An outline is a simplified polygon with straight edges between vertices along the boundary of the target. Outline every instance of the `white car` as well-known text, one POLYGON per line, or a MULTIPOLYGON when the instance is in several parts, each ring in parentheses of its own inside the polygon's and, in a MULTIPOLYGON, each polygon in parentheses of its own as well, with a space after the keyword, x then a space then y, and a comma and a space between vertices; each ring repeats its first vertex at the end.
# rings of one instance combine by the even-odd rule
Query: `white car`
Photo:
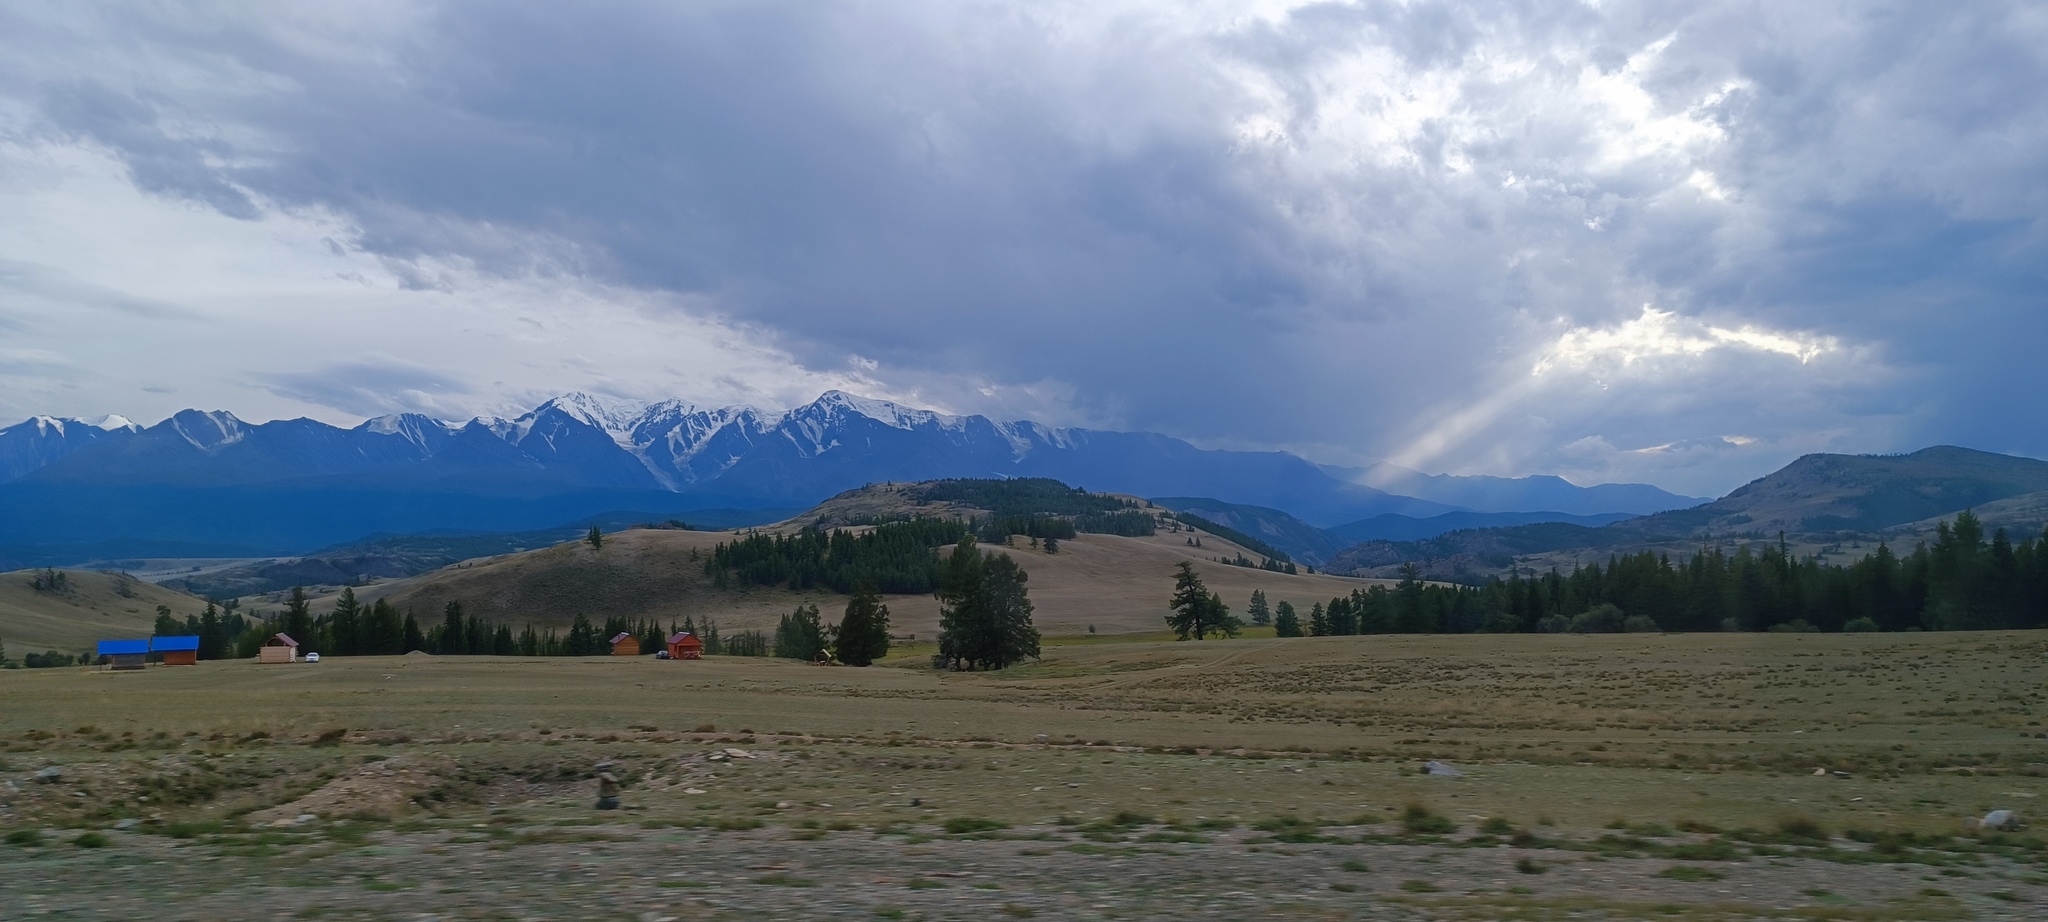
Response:
POLYGON ((305 662, 310 663, 316 663, 320 662, 320 655, 316 652, 310 652, 305 655, 305 662))

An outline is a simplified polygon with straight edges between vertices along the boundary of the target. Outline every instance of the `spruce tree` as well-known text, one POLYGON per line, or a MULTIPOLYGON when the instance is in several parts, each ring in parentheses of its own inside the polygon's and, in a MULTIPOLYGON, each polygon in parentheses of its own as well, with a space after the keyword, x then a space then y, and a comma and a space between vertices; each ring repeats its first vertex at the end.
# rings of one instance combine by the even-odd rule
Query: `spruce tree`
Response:
POLYGON ((328 620, 328 632, 332 641, 328 644, 330 655, 356 655, 366 652, 362 647, 360 636, 362 608, 356 599, 352 588, 344 587, 328 620))
POLYGON ((436 652, 441 655, 454 655, 467 654, 469 651, 466 643, 462 608, 460 602, 452 600, 444 606, 444 619, 436 652))
POLYGON ((402 642, 403 652, 424 651, 426 647, 426 640, 412 612, 408 610, 404 618, 402 630, 402 642))
POLYGON ((781 617, 773 640, 774 656, 781 658, 811 661, 827 647, 819 611, 815 604, 798 605, 793 614, 781 617))
POLYGON ((1291 602, 1283 600, 1277 606, 1274 623, 1276 637, 1302 637, 1303 633, 1301 622, 1291 602))
POLYGON ((280 626, 279 631, 302 643, 313 640, 314 627, 308 598, 303 587, 294 587, 280 626))
POLYGON ((887 654, 889 647, 889 611, 871 581, 860 580, 838 626, 834 652, 839 661, 850 666, 867 666, 887 654))
POLYGON ((601 549, 604 539, 603 534, 598 526, 593 524, 590 528, 585 538, 586 542, 595 550, 601 549))
POLYGON ((1251 624, 1259 626, 1271 624, 1272 614, 1269 608, 1267 599, 1262 590, 1254 590, 1247 608, 1247 616, 1251 624))
POLYGON ((1047 536, 1044 540, 1044 549, 1047 554, 1052 555, 1058 553, 1058 538, 1051 536, 1047 536))
POLYGON ((985 564, 983 590, 986 599, 985 608, 989 621, 989 647, 983 651, 983 668, 1002 669, 1026 658, 1037 659, 1040 654, 1040 635, 1031 622, 1034 606, 1030 601, 1025 585, 1029 575, 1007 554, 988 555, 985 564))

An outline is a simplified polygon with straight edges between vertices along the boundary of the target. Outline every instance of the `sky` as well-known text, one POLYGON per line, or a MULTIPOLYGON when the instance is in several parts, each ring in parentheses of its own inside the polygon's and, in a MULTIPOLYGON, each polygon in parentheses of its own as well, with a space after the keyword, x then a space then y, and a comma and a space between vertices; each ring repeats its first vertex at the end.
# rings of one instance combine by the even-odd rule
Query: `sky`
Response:
POLYGON ((186 407, 348 424, 389 412, 513 415, 561 392, 780 409, 834 388, 942 411, 1171 434, 1211 448, 1285 450, 1334 465, 1390 461, 1426 471, 1639 482, 1715 496, 1811 451, 1896 452, 1940 443, 2048 457, 2048 45, 2048 6, 2037 2, 1122 2, 359 2, 345 4, 48 2, 0 5, 0 420, 118 413, 147 424, 186 407))

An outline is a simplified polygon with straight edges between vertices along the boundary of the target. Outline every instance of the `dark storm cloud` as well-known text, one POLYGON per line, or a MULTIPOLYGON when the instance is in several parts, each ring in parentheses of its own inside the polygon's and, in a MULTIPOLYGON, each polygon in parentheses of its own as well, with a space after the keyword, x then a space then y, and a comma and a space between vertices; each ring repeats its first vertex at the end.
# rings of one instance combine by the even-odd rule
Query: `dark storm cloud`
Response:
MULTIPOLYGON (((504 275, 568 276, 701 297, 816 367, 873 358, 879 379, 1061 383, 1082 415, 1238 446, 1280 445, 1364 458, 1428 449, 1438 465, 1499 468, 1584 456, 1568 473, 1654 477, 1671 456, 1703 459, 1694 492, 1724 487, 1804 449, 1888 450, 1997 434, 2004 450, 2048 451, 2048 421, 1998 422, 1975 407, 1994 391, 2040 386, 2048 211, 2048 26, 2024 4, 1833 5, 1830 4, 1307 3, 1283 14, 1139 4, 467 4, 288 16, 266 6, 80 17, 40 28, 95 55, 145 49, 134 67, 17 66, 7 77, 47 131, 118 151, 137 186, 247 218, 264 208, 333 210, 357 228, 350 245, 404 265, 453 258, 504 275), (1707 327, 1835 338, 1836 350, 1809 363, 1732 339, 1584 379, 1529 374, 1556 336, 1625 326, 1648 302, 1707 327), (1480 405, 1502 408, 1469 432, 1444 420, 1480 405), (1758 414, 1760 392, 1783 412, 1758 414)), ((354 370, 330 382, 271 380, 333 407, 377 407, 364 388, 412 386, 354 370)))

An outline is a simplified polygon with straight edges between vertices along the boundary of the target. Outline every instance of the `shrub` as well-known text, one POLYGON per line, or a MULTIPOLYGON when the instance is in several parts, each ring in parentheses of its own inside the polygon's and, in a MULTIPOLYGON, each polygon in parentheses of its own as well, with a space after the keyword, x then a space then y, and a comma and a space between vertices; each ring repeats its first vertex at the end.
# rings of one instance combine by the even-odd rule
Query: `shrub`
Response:
POLYGON ((1479 827, 1480 832, 1491 835, 1510 835, 1516 831, 1512 823, 1502 817, 1491 817, 1482 822, 1479 827))
POLYGON ((1456 831, 1457 825, 1449 819, 1433 812, 1424 804, 1412 802, 1403 807, 1402 824, 1404 830, 1412 834, 1448 834, 1456 831))
POLYGON ((111 842, 105 835, 98 832, 86 832, 74 839, 72 844, 79 848, 96 849, 108 846, 111 842))
POLYGON ((1684 865, 1674 865, 1660 872, 1658 876, 1669 879, 1691 882, 1703 882, 1721 880, 1727 876, 1723 873, 1699 867, 1684 865))
POLYGON ((942 827, 946 833, 957 835, 996 831, 1007 828, 1008 824, 990 819, 978 817, 957 817, 947 820, 942 827))
POLYGON ((1613 633, 1622 631, 1626 619, 1621 609, 1610 603, 1604 603, 1572 617, 1569 630, 1574 633, 1613 633))
POLYGON ((1518 860, 1515 865, 1517 871, 1524 874, 1539 874, 1546 873, 1550 868, 1529 858, 1525 857, 1518 860))
POLYGON ((43 836, 40 830, 31 828, 14 830, 8 833, 5 838, 6 845, 19 847, 34 847, 43 844, 43 836))
POLYGON ((1560 614, 1551 614, 1539 620, 1537 626, 1539 633, 1566 633, 1570 628, 1571 620, 1560 614))
POLYGON ((1794 619, 1790 621, 1770 626, 1767 630, 1774 633, 1817 633, 1820 629, 1803 619, 1794 619))
POLYGON ((1776 823, 1777 830, 1784 839, 1800 842, 1825 842, 1828 838, 1827 832, 1817 819, 1805 814, 1791 814, 1779 818, 1776 823))
POLYGON ((1848 621, 1841 629, 1845 632, 1857 633, 1872 632, 1879 632, 1882 627, 1872 618, 1865 616, 1848 621))
POLYGON ((1654 619, 1643 615, 1633 615, 1624 619, 1622 631, 1629 633, 1662 633, 1662 628, 1654 619))

